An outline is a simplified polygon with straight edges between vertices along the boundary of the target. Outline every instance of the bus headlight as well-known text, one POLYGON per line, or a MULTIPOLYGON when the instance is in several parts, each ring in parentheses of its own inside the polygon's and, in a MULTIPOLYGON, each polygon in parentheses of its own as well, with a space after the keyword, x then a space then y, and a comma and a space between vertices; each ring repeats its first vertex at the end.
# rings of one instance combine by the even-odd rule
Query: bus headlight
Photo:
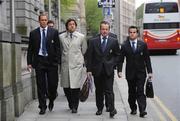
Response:
POLYGON ((180 42, 180 37, 177 37, 177 41, 180 42))
POLYGON ((146 38, 143 40, 146 42, 149 40, 146 38))

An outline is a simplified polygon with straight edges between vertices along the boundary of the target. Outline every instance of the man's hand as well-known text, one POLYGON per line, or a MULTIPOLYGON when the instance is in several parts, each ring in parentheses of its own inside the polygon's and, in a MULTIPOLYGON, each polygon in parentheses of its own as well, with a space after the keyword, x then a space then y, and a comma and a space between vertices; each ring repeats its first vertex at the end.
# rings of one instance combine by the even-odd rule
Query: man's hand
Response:
POLYGON ((117 72, 119 78, 122 78, 122 72, 117 72))
POLYGON ((90 80, 92 77, 92 72, 87 72, 87 78, 90 80))
POLYGON ((153 74, 152 73, 148 73, 148 78, 151 79, 153 78, 153 74))
POLYGON ((27 69, 30 73, 32 70, 32 65, 28 65, 27 68, 27 69))

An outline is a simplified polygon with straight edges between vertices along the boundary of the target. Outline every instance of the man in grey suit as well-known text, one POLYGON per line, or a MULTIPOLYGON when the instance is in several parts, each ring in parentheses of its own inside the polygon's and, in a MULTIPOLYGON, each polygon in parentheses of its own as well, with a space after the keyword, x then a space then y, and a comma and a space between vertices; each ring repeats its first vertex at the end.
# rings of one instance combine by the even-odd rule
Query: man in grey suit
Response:
POLYGON ((146 43, 141 40, 138 39, 138 28, 135 26, 130 26, 128 30, 129 34, 129 36, 126 41, 122 44, 121 48, 120 65, 118 76, 121 77, 122 77, 122 68, 125 56, 126 58, 126 77, 128 84, 128 88, 129 88, 128 92, 129 94, 128 101, 131 109, 131 113, 130 114, 134 115, 137 113, 137 109, 136 100, 137 102, 139 107, 140 117, 145 117, 143 116, 147 115, 146 108, 146 97, 144 93, 144 86, 146 78, 146 72, 148 72, 148 78, 152 78, 152 70, 151 63, 148 50, 146 43))
POLYGON ((118 41, 117 39, 110 36, 109 35, 110 25, 108 22, 104 21, 103 20, 100 24, 100 34, 94 38, 90 39, 87 53, 87 70, 88 76, 90 79, 93 74, 95 86, 96 88, 95 92, 96 96, 96 102, 97 110, 96 115, 101 115, 104 105, 104 93, 107 97, 107 100, 106 100, 108 103, 110 114, 111 119, 117 112, 115 108, 114 101, 113 82, 114 84, 114 69, 117 65, 117 60, 120 54, 120 51, 118 41))

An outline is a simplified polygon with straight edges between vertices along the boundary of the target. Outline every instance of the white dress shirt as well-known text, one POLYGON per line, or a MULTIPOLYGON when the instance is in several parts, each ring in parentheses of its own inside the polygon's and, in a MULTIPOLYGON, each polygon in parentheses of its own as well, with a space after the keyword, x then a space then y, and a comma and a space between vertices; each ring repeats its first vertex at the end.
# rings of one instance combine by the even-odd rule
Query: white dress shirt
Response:
MULTIPOLYGON (((49 27, 45 27, 45 28, 40 27, 41 39, 40 47, 39 51, 39 55, 44 56, 42 52, 42 48, 43 40, 42 35, 43 37, 43 29, 45 29, 45 36, 47 36, 47 28, 49 27)), ((45 55, 48 56, 48 54, 45 55)))

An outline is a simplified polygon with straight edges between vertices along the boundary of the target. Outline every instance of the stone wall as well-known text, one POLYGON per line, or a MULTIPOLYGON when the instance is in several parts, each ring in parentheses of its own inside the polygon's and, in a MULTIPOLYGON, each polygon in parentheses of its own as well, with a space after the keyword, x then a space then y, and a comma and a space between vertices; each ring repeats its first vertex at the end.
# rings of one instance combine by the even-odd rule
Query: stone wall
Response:
POLYGON ((0 120, 3 121, 14 121, 16 116, 17 117, 23 113, 25 105, 31 101, 35 98, 36 98, 36 93, 35 82, 33 74, 26 71, 26 64, 27 44, 27 38, 25 39, 26 41, 22 40, 21 36, 17 34, 12 34, 8 32, 2 31, 0 31, 0 120))
POLYGON ((6 18, 7 14, 6 7, 6 2, 5 1, 7 0, 3 0, 0 4, 0 30, 8 31, 7 22, 7 16, 6 18))
MULTIPOLYGON (((44 1, 42 0, 14 0, 15 6, 15 17, 16 33, 20 33, 19 34, 28 36, 30 31, 34 29, 39 25, 38 20, 38 16, 40 13, 40 12, 44 11, 44 1)), ((9 4, 9 0, 5 0, 7 3, 6 9, 5 10, 7 11, 6 18, 7 16, 7 21, 8 29, 10 29, 10 28, 9 24, 10 25, 9 21, 10 23, 9 11, 10 9, 9 4)))

